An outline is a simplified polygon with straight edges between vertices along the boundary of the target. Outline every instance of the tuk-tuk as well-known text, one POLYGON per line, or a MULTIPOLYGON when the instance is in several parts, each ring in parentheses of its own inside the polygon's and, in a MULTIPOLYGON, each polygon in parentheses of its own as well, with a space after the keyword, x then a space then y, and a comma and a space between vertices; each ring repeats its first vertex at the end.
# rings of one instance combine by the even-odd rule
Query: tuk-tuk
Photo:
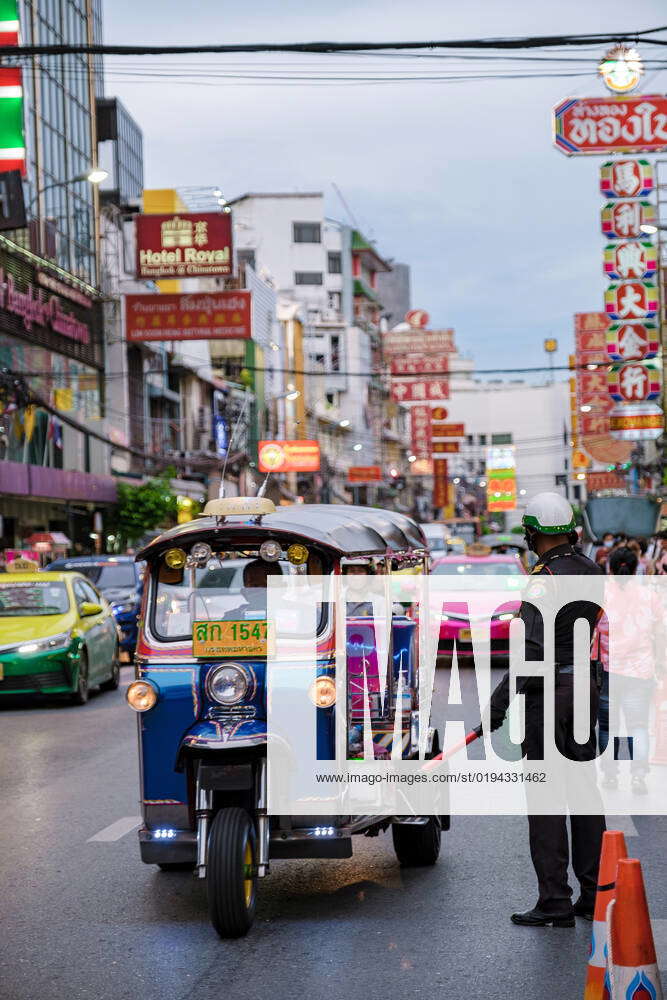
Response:
MULTIPOLYGON (((334 576, 349 571, 388 574, 412 567, 427 568, 427 544, 419 525, 402 514, 348 505, 301 505, 277 509, 267 497, 221 499, 208 502, 202 517, 163 533, 136 555, 147 566, 133 684, 128 687, 127 702, 138 714, 143 824, 139 831, 141 859, 166 871, 190 869, 206 880, 210 918, 221 937, 245 935, 254 919, 257 881, 268 874, 272 858, 350 858, 353 834, 375 835, 391 827, 398 860, 403 865, 431 865, 438 859, 442 829, 448 827, 448 816, 280 816, 267 814, 266 583, 269 574, 334 576)), ((391 755, 395 715, 400 717, 403 757, 418 756, 419 743, 405 710, 405 697, 417 714, 419 696, 416 622, 399 603, 391 609, 391 642, 402 654, 394 659, 394 671, 401 670, 402 704, 389 697, 371 702, 384 750, 391 755)), ((335 605, 331 605, 318 622, 316 678, 312 702, 317 706, 317 758, 335 756, 335 605)), ((364 718, 357 678, 348 658, 347 723, 351 748, 364 718)), ((439 752, 437 732, 427 731, 426 754, 439 752)), ((345 625, 356 612, 348 602, 345 625)), ((399 689, 395 674, 389 683, 399 689)))

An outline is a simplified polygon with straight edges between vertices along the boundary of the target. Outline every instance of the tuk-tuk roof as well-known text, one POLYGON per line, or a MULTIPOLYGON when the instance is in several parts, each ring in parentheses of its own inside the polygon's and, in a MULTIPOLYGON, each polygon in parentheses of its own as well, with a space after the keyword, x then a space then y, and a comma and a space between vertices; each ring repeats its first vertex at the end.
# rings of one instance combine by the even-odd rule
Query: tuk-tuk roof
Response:
POLYGON ((170 529, 152 541, 136 555, 136 560, 149 559, 171 545, 200 540, 213 533, 233 543, 234 535, 247 537, 254 534, 263 540, 269 537, 294 536, 322 546, 343 555, 381 554, 428 548, 422 529, 409 517, 395 512, 351 505, 298 504, 277 509, 275 513, 264 515, 260 525, 256 525, 253 518, 228 518, 219 525, 215 517, 203 517, 170 529))

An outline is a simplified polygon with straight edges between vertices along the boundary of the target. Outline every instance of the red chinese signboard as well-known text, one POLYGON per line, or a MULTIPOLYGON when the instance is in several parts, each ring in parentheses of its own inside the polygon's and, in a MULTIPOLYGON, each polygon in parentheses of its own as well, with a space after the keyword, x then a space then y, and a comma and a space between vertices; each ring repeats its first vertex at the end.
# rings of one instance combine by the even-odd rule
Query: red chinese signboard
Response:
POLYGON ((654 318, 658 311, 658 290, 656 285, 649 281, 624 281, 609 286, 605 293, 605 305, 608 316, 612 319, 617 320, 641 321, 654 318))
POLYGON ((458 437, 464 436, 465 432, 465 425, 462 423, 443 423, 434 420, 432 424, 432 434, 433 438, 458 437))
POLYGON ((459 453, 460 445, 458 441, 433 441, 431 448, 431 457, 436 458, 449 454, 454 454, 459 453))
POLYGON ((667 148, 667 97, 663 95, 648 95, 641 94, 613 97, 569 98, 560 103, 554 110, 554 143, 565 155, 595 154, 613 152, 626 153, 649 151, 657 152, 667 148))
POLYGON ((410 408, 411 442, 412 453, 418 458, 429 458, 431 447, 431 408, 426 405, 416 405, 410 408))
POLYGON ((613 410, 610 419, 611 435, 619 440, 630 441, 656 439, 661 435, 664 424, 664 414, 662 410, 657 404, 648 403, 622 405, 613 410))
POLYGON ((448 464, 446 460, 434 462, 433 469, 433 491, 432 502, 434 508, 444 508, 448 503, 449 496, 448 481, 448 464))
POLYGON ((126 337, 129 342, 161 341, 249 339, 251 335, 251 291, 222 291, 187 294, 153 294, 127 295, 125 299, 126 337))
POLYGON ((392 331, 383 335, 382 340, 383 352, 387 358, 395 354, 419 353, 426 354, 449 352, 455 351, 454 329, 436 330, 425 330, 414 328, 413 329, 392 331))
POLYGON ((608 394, 606 372, 609 359, 607 352, 607 339, 609 327, 609 317, 603 312, 576 313, 574 319, 575 330, 576 400, 575 404, 578 433, 578 443, 591 458, 601 462, 621 462, 627 459, 629 451, 628 447, 612 439, 610 435, 609 416, 613 403, 608 394), (590 371, 584 366, 595 363, 599 368, 590 371), (591 408, 581 413, 581 406, 591 408))
POLYGON ((135 222, 136 230, 136 274, 141 279, 183 278, 197 276, 226 275, 232 274, 232 233, 231 214, 216 212, 167 215, 138 215, 135 222))
POLYGON ((625 477, 614 472, 588 472, 586 479, 586 486, 588 493, 608 489, 626 489, 627 485, 625 477))
POLYGON ((391 386, 391 398, 397 402, 413 402, 445 399, 449 397, 449 386, 447 381, 435 378, 422 380, 416 379, 392 379, 391 386))
POLYGON ((372 466, 360 467, 349 467, 348 472, 347 482, 356 484, 377 482, 382 480, 382 471, 380 466, 372 466))
POLYGON ((417 328, 426 328, 430 318, 429 314, 423 310, 418 309, 414 309, 407 312, 405 316, 405 321, 411 326, 417 328))
POLYGON ((600 187, 602 194, 609 198, 640 198, 652 192, 654 187, 653 166, 646 160, 631 160, 621 159, 603 164, 600 170, 600 187))
POLYGON ((448 359, 446 354, 434 355, 428 355, 416 353, 409 354, 397 354, 392 356, 390 360, 390 368, 391 374, 400 376, 409 375, 438 374, 448 374, 448 359))
POLYGON ((603 271, 609 278, 619 280, 635 278, 639 279, 652 278, 656 273, 658 264, 657 257, 657 248, 650 242, 636 241, 626 241, 608 245, 604 250, 603 259, 603 271))
POLYGON ((610 359, 620 361, 640 360, 655 357, 660 349, 659 331, 656 325, 652 323, 640 324, 631 323, 611 325, 607 333, 607 352, 610 359))
POLYGON ((612 366, 607 376, 609 393, 612 398, 620 402, 642 402, 657 398, 661 393, 661 385, 660 372, 654 363, 631 362, 612 366))
POLYGON ((258 446, 259 472, 307 472, 320 471, 320 453, 319 442, 312 440, 281 440, 277 441, 260 441, 258 446))
POLYGON ((619 201, 606 203, 602 208, 601 223, 601 228, 604 235, 611 239, 620 239, 643 238, 642 225, 654 225, 656 221, 656 213, 654 205, 647 201, 619 201))

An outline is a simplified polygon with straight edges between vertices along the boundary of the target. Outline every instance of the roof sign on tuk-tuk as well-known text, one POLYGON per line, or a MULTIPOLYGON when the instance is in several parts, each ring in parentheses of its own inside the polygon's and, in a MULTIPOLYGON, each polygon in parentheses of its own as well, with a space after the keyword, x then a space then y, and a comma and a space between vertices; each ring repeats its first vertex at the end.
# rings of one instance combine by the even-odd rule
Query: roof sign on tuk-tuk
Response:
POLYGON ((230 498, 220 498, 208 501, 203 512, 203 516, 212 516, 222 519, 229 516, 252 516, 261 517, 276 512, 275 504, 267 497, 232 497, 230 498))

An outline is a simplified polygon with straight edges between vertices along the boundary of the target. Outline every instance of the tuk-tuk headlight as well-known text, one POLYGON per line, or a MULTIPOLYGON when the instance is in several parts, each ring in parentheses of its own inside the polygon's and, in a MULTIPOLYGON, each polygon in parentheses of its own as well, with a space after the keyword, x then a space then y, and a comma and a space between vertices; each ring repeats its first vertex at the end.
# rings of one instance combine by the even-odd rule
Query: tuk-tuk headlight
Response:
POLYGON ((331 676, 321 675, 314 681, 309 690, 309 694, 312 701, 318 708, 328 708, 334 705, 336 700, 336 685, 334 680, 331 676))
POLYGON ((209 671, 206 681, 206 690, 210 699, 224 705, 232 705, 237 703, 245 697, 249 686, 249 677, 247 672, 242 666, 234 664, 224 664, 213 668, 209 671))
POLYGON ((126 699, 130 707, 137 712, 144 712, 149 710, 156 704, 158 697, 158 691, 155 685, 148 681, 144 680, 137 680, 130 683, 126 692, 126 699))
POLYGON ((171 569, 180 569, 185 566, 187 559, 185 551, 179 548, 172 548, 165 553, 164 560, 167 566, 171 569))

